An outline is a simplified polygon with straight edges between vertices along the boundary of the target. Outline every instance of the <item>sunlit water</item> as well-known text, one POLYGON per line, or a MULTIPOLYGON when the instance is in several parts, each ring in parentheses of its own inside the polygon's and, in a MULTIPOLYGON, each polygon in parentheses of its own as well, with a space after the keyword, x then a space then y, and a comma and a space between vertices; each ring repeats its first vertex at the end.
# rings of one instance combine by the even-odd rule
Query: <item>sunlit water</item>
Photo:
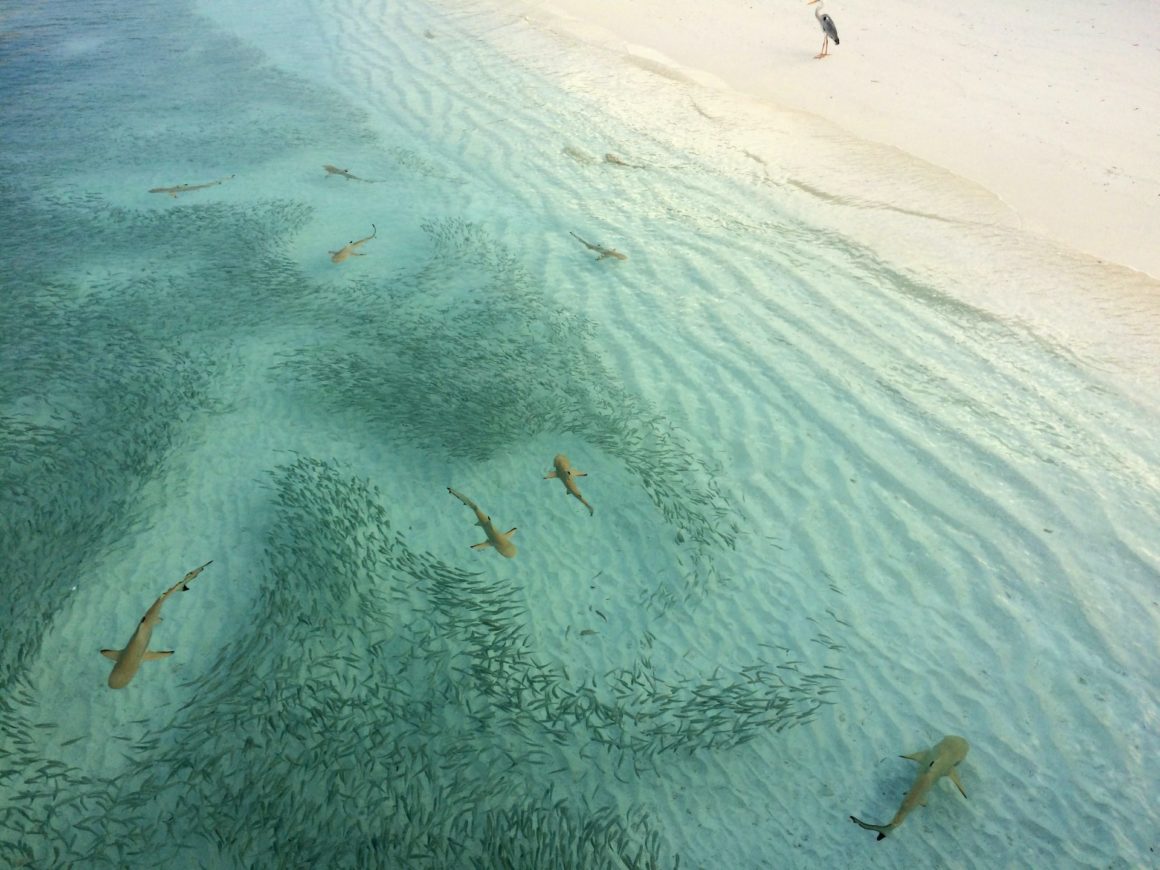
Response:
POLYGON ((1156 862, 1159 503, 1153 283, 1021 235, 1016 218, 983 192, 896 154, 700 89, 666 66, 608 58, 473 4, 279 2, 203 15, 179 4, 48 3, 0 17, 3 271, 0 316, 0 862, 6 866, 681 867, 1147 866, 1156 862), (846 819, 889 820, 915 771, 898 757, 947 734, 966 736, 965 802, 947 782, 884 844, 846 819), (150 603, 187 571, 212 558, 203 575, 167 602, 152 647, 177 651, 112 692, 100 648, 123 646, 150 603), (514 560, 471 548, 484 534, 447 486, 471 496, 520 549, 514 560), (594 514, 545 476, 558 452, 569 455, 594 514), (327 253, 371 234, 357 256, 335 265, 327 253), (600 259, 569 233, 628 256, 600 259), (222 182, 174 197, 149 189, 222 182))

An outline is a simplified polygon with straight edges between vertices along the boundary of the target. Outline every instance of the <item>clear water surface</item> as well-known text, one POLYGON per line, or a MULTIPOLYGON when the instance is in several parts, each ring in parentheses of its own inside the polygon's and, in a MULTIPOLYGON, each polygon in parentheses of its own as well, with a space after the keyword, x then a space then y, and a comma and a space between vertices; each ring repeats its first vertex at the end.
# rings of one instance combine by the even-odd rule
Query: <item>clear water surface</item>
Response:
MULTIPOLYGON (((60 0, 0 12, 0 226, 0 865, 39 867, 1137 867, 1155 865, 1160 487, 1150 319, 1136 311, 1140 281, 1022 235, 986 196, 955 212, 945 177, 916 165, 895 175, 923 206, 889 208, 822 175, 804 178, 745 144, 750 128, 713 112, 713 98, 663 66, 617 65, 479 4, 279 2, 250 7, 60 0), (948 735, 966 736, 965 801, 946 782, 883 844, 846 818, 888 821, 915 772, 898 757, 948 735), (159 593, 209 559, 205 573, 166 603, 152 648, 176 650, 113 692, 100 648, 120 648, 159 593), (1072 340, 1047 317, 1095 295, 1118 347, 1072 340), (484 534, 448 486, 472 497, 520 549, 514 560, 471 548, 484 534), (569 456, 592 513, 547 475, 557 452, 569 456), (992 259, 1018 287, 965 279, 992 259), (328 253, 369 235, 354 257, 335 264, 328 253), (570 234, 628 256, 601 258, 570 234)), ((835 173, 871 175, 871 151, 822 137, 796 145, 827 153, 835 173)))

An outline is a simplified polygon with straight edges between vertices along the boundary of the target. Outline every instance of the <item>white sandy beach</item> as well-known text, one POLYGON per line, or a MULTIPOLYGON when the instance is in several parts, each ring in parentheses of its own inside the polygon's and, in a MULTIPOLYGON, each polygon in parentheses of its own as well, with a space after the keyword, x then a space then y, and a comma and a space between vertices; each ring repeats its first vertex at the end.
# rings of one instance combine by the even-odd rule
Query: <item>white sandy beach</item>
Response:
POLYGON ((1147 0, 1111 4, 1038 0, 965 4, 952 0, 905 4, 880 0, 826 4, 842 38, 827 60, 815 61, 822 37, 810 5, 792 0, 759 3, 724 0, 710 4, 688 0, 550 0, 543 2, 510 1, 496 4, 528 16, 533 22, 636 57, 667 60, 735 90, 825 118, 857 136, 890 145, 987 187, 1017 212, 1025 228, 1044 233, 1092 256, 1160 276, 1160 129, 1155 119, 1160 100, 1160 6, 1147 0))

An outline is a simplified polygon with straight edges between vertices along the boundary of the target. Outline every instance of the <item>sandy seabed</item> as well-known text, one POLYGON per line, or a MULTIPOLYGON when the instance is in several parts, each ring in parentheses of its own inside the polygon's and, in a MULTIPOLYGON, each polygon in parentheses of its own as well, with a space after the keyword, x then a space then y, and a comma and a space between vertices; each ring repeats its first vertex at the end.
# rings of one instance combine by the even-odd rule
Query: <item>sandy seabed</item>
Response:
MULTIPOLYGON (((16 866, 684 867, 1147 866, 1155 850, 1157 600, 1156 289, 1143 264, 1080 243, 1045 225, 988 177, 739 81, 760 45, 781 83, 858 74, 888 45, 899 79, 909 26, 829 7, 844 37, 830 60, 814 62, 819 33, 805 4, 724 13, 708 28, 685 6, 588 4, 579 23, 564 4, 276 2, 257 9, 75 6, 50 21, 33 9, 14 22, 4 115, 6 169, 0 541, 6 622, 0 641, 0 858, 16 866), (971 741, 960 771, 967 801, 947 781, 884 843, 847 820, 888 821, 916 771, 899 758, 949 734, 971 741), (194 585, 167 600, 153 646, 176 651, 113 692, 99 648, 122 645, 157 594, 210 558, 194 585), (469 495, 520 548, 514 560, 471 548, 484 534, 447 486, 469 495), (593 514, 545 475, 558 452, 570 456, 593 514), (341 265, 327 256, 375 225, 375 237, 341 265), (171 198, 150 188, 226 181, 171 198), (601 259, 569 233, 628 257, 601 259)), ((963 28, 961 52, 986 40, 963 28)))

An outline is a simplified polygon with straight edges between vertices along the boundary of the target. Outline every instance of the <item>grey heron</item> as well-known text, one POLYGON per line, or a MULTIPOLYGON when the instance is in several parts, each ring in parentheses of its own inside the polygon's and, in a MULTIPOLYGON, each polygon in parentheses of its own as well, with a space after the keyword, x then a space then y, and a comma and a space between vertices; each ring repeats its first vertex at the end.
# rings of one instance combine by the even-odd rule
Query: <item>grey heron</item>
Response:
POLYGON ((840 44, 839 38, 835 23, 831 17, 821 11, 824 7, 822 0, 809 0, 808 5, 817 4, 815 11, 815 16, 824 34, 824 40, 820 53, 814 57, 820 59, 828 56, 828 42, 832 38, 835 45, 840 44))

